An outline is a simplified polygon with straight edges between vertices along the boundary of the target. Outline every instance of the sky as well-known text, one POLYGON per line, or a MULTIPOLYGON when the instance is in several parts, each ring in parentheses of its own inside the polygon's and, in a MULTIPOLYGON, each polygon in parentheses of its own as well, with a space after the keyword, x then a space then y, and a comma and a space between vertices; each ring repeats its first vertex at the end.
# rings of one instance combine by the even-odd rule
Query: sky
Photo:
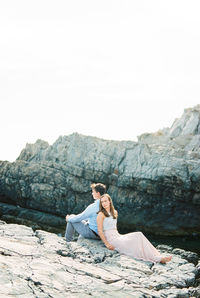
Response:
POLYGON ((165 127, 170 127, 175 119, 181 117, 185 109, 200 104, 200 1, 171 0, 165 1, 144 0, 126 1, 111 0, 101 1, 92 0, 54 1, 49 0, 21 1, 0 1, 0 129, 1 133, 0 160, 14 161, 27 143, 35 143, 37 139, 45 140, 50 144, 54 143, 58 137, 76 132, 87 135, 113 140, 130 140, 137 141, 137 136, 147 132, 154 132, 165 127))

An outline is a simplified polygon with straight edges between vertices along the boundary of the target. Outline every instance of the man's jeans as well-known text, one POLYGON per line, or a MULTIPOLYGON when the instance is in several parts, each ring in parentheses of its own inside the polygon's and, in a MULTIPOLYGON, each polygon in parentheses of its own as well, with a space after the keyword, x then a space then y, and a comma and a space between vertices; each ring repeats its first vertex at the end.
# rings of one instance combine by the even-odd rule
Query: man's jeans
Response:
POLYGON ((66 233, 65 232, 66 241, 69 242, 72 240, 73 236, 75 231, 77 231, 82 237, 90 239, 99 239, 101 238, 94 233, 89 227, 88 222, 84 220, 80 221, 82 222, 70 223, 72 222, 67 222, 66 233))

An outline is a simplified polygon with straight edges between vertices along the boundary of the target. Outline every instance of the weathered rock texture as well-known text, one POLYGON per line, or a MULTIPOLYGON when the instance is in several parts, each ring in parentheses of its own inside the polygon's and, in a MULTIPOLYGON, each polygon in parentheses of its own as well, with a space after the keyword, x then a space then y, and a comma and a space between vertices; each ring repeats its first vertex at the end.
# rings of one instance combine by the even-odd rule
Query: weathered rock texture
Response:
POLYGON ((90 193, 90 183, 95 182, 105 183, 119 213, 119 224, 122 229, 139 230, 165 235, 189 235, 193 233, 200 233, 200 223, 199 219, 200 209, 200 105, 186 110, 181 118, 176 120, 171 128, 167 128, 153 134, 147 134, 140 136, 138 142, 126 141, 111 141, 80 135, 76 133, 68 136, 61 137, 51 146, 46 142, 39 140, 34 144, 27 144, 16 161, 12 163, 5 161, 0 162, 0 217, 7 221, 19 220, 22 218, 27 221, 32 219, 39 225, 50 225, 56 227, 65 226, 64 217, 67 213, 80 213, 92 200, 90 193), (37 211, 46 213, 47 216, 37 215, 37 211))
POLYGON ((138 297, 174 297, 199 297, 200 291, 198 284, 198 276, 200 272, 197 254, 180 250, 173 250, 169 247, 159 247, 167 253, 173 254, 173 261, 164 265, 141 261, 121 255, 114 251, 107 250, 100 241, 81 239, 76 242, 66 243, 64 239, 53 234, 39 230, 34 231, 30 228, 22 225, 0 223, 0 297, 4 298, 9 297, 31 298, 34 297, 41 298, 54 297, 58 298, 69 297, 138 297))

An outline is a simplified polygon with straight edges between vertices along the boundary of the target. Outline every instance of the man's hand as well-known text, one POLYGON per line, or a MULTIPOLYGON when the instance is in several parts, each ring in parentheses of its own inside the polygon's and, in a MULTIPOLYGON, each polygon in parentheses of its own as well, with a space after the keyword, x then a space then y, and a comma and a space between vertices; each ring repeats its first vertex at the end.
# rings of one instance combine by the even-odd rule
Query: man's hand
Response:
POLYGON ((67 222, 70 215, 66 215, 65 220, 66 218, 66 222, 67 222))

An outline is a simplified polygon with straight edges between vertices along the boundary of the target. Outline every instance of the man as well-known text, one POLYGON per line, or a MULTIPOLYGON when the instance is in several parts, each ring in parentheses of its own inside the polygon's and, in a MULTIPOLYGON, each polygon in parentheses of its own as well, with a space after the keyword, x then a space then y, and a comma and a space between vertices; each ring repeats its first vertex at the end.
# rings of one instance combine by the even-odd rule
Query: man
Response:
POLYGON ((106 193, 106 187, 104 184, 98 183, 97 184, 93 184, 91 185, 92 191, 92 195, 95 201, 95 202, 91 204, 81 213, 77 215, 66 215, 66 220, 67 224, 65 236, 67 243, 71 241, 75 231, 77 231, 79 234, 85 238, 94 239, 100 239, 98 233, 96 218, 97 218, 97 213, 99 210, 99 204, 101 196, 106 193))

